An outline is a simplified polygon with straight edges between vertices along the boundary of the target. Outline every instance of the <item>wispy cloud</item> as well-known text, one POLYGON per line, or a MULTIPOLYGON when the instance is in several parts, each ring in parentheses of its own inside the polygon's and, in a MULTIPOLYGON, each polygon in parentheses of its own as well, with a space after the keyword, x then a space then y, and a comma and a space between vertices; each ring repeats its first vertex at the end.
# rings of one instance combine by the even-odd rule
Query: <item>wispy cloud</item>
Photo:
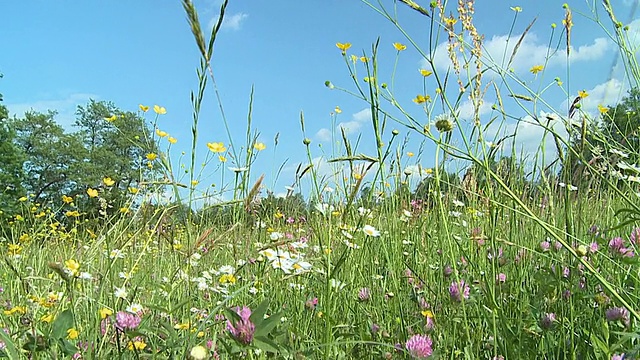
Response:
MULTIPOLYGON (((241 12, 233 14, 226 15, 222 22, 221 29, 229 31, 237 31, 241 29, 246 20, 250 16, 246 13, 241 12)), ((217 15, 209 21, 208 26, 209 30, 213 28, 218 20, 217 15)))
MULTIPOLYGON (((529 32, 523 39, 510 65, 509 60, 522 34, 502 35, 496 35, 484 42, 483 51, 483 60, 487 66, 503 69, 508 66, 517 73, 528 71, 533 65, 561 66, 567 64, 566 49, 557 50, 550 48, 546 42, 539 39, 535 33, 529 32)), ((569 63, 586 62, 601 59, 613 48, 613 44, 608 39, 602 37, 594 39, 592 43, 570 48, 569 63)), ((435 51, 434 63, 437 68, 443 70, 451 67, 451 62, 447 49, 447 42, 438 45, 435 51)), ((423 59, 420 64, 423 68, 427 68, 427 62, 423 59)), ((459 62, 464 60, 459 56, 459 62)))
MULTIPOLYGON (((336 130, 343 129, 346 135, 348 135, 359 132, 362 126, 371 120, 371 112, 370 108, 366 108, 356 113, 352 114, 352 121, 341 122, 336 125, 336 130)), ((327 141, 331 140, 332 131, 327 128, 323 128, 315 133, 315 138, 320 141, 327 141)))

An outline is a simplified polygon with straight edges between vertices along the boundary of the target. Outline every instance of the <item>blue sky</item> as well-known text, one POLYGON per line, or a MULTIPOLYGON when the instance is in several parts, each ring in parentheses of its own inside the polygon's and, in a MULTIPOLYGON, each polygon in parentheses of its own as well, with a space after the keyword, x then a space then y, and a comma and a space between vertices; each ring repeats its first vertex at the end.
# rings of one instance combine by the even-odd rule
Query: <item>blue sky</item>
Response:
MULTIPOLYGON (((327 172, 326 158, 331 156, 331 141, 326 136, 341 122, 348 128, 352 140, 363 134, 358 152, 375 154, 367 104, 344 93, 327 89, 323 84, 327 79, 337 86, 354 89, 336 42, 352 42, 351 54, 370 53, 371 44, 380 38, 379 71, 380 82, 389 82, 397 53, 392 43, 410 44, 395 26, 360 0, 282 1, 249 1, 231 0, 224 25, 215 46, 213 66, 225 109, 236 143, 244 138, 250 89, 255 86, 253 125, 268 149, 260 153, 252 177, 265 173, 267 187, 278 193, 291 183, 296 166, 306 161, 299 120, 300 111, 305 111, 306 136, 312 139, 313 156, 317 166, 327 172), (285 160, 286 164, 278 182, 273 174, 285 160), (331 114, 337 105, 343 110, 333 121, 331 114), (279 133, 279 143, 276 149, 273 139, 279 133)), ((199 55, 179 0, 99 1, 11 1, 0 5, 4 18, 0 27, 4 48, 0 56, 0 90, 11 113, 20 116, 27 110, 58 110, 58 122, 70 128, 76 106, 85 104, 89 98, 113 101, 120 109, 136 111, 139 104, 164 106, 168 111, 158 122, 160 128, 179 140, 172 150, 176 155, 190 148, 191 106, 188 94, 197 87, 196 69, 199 55)), ((544 97, 551 106, 561 109, 582 89, 591 93, 583 105, 586 111, 593 111, 598 104, 614 104, 626 90, 622 70, 615 62, 615 47, 603 29, 580 13, 593 16, 583 1, 569 2, 574 12, 573 52, 568 73, 564 41, 559 43, 559 54, 550 59, 544 73, 535 76, 528 71, 530 67, 544 61, 548 51, 551 23, 558 23, 552 48, 556 46, 564 12, 560 2, 540 1, 538 6, 512 1, 477 1, 475 26, 485 37, 486 54, 502 57, 512 25, 511 47, 532 19, 537 16, 537 21, 523 43, 512 68, 534 88, 550 84, 557 75, 563 80, 568 96, 558 89, 549 90, 544 97), (523 6, 514 24, 514 11, 509 8, 523 6)), ((395 76, 395 97, 416 117, 429 121, 411 99, 423 91, 423 79, 417 70, 425 65, 418 51, 410 46, 400 53, 395 76)), ((201 154, 206 154, 206 142, 228 142, 213 92, 208 90, 199 130, 201 154)), ((398 17, 404 29, 424 50, 428 49, 428 19, 398 3, 398 17)), ((201 21, 207 30, 218 14, 219 0, 195 1, 201 21)), ((622 1, 617 9, 621 21, 630 25, 634 40, 638 30, 633 1, 622 1)), ((539 142, 540 131, 525 126, 517 149, 533 152, 539 142)), ((442 51, 446 37, 440 37, 435 70, 445 71, 450 65, 446 52, 442 51)), ((421 158, 405 159, 405 166, 433 164, 432 147, 427 146, 421 158)), ((419 152, 420 138, 413 133, 406 151, 419 152)), ((520 117, 526 113, 514 104, 505 104, 513 116, 520 117)), ((481 115, 488 121, 493 97, 489 95, 481 115)), ((398 128, 404 137, 407 133, 405 129, 390 123, 387 129, 398 128)), ((598 8, 603 23, 609 27, 605 12, 598 8)), ((394 1, 381 0, 392 12, 394 1)), ((507 123, 505 129, 515 129, 515 123, 507 123)), ((456 10, 454 1, 447 12, 456 10)))

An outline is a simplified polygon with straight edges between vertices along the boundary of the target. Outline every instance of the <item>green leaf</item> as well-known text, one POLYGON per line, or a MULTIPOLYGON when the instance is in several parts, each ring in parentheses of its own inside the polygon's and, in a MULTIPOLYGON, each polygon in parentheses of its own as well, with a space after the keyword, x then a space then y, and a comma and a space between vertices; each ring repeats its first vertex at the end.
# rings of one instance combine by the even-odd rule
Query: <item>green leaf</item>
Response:
POLYGON ((257 328, 261 327, 261 323, 265 320, 264 317, 268 308, 269 304, 269 300, 265 299, 252 313, 250 317, 250 321, 255 324, 256 328, 257 328))
POLYGON ((279 352, 278 347, 278 345, 266 337, 254 337, 253 344, 253 345, 262 350, 268 352, 274 353, 278 353, 279 352))
POLYGON ((20 358, 18 350, 16 346, 10 336, 0 329, 0 340, 2 340, 5 344, 5 350, 7 354, 10 359, 18 359, 20 358))
POLYGON ((65 310, 57 316, 52 325, 52 337, 55 339, 62 339, 66 338, 67 334, 67 330, 73 327, 74 321, 74 315, 70 309, 65 310))
POLYGON ((256 329, 255 336, 259 337, 268 335, 280 322, 280 320, 284 314, 282 311, 278 313, 273 315, 268 318, 263 320, 258 326, 256 323, 256 329))
POLYGON ((604 355, 609 354, 609 348, 607 344, 601 339, 593 333, 591 333, 590 338, 592 345, 594 345, 595 349, 596 350, 600 350, 599 352, 603 353, 604 355))

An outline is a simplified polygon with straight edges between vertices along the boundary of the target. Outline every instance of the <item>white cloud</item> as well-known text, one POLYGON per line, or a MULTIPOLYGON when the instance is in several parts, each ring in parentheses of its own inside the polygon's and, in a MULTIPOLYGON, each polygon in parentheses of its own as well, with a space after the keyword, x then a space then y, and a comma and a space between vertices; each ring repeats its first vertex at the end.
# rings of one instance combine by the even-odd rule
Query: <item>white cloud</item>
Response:
MULTIPOLYGON (((245 13, 240 12, 230 15, 226 15, 223 20, 222 24, 220 28, 222 30, 236 31, 240 30, 245 21, 249 15, 245 13)), ((217 16, 211 19, 208 24, 208 28, 211 29, 213 28, 218 20, 217 16)))
MULTIPOLYGON (((469 100, 462 103, 458 109, 459 113, 459 117, 462 119, 468 120, 472 118, 474 114, 475 109, 474 108, 474 104, 469 100)), ((484 101, 480 106, 478 110, 478 116, 482 116, 492 111, 492 104, 486 101, 484 101)))
MULTIPOLYGON (((539 39, 535 33, 529 32, 523 39, 510 66, 517 73, 527 72, 534 65, 558 66, 566 64, 566 49, 557 49, 549 48, 546 42, 539 39)), ((511 35, 496 35, 484 42, 483 51, 483 60, 487 66, 504 69, 508 64, 514 49, 522 34, 515 34, 511 35)), ((595 38, 592 43, 571 48, 569 59, 571 63, 596 60, 601 58, 612 49, 612 43, 605 38, 595 38)), ((434 62, 436 68, 443 70, 451 67, 451 61, 447 52, 447 42, 438 45, 435 51, 434 62)), ((422 68, 429 68, 424 58, 420 64, 422 68)), ((459 62, 464 61, 459 56, 459 62)))
POLYGON ((323 128, 316 132, 315 137, 318 140, 323 142, 330 141, 332 136, 331 130, 330 130, 326 128, 323 128))
POLYGON ((70 129, 75 121, 75 114, 78 105, 85 105, 90 99, 99 100, 99 96, 94 94, 82 93, 74 93, 65 97, 56 99, 34 100, 36 101, 21 103, 7 103, 6 105, 11 116, 23 117, 25 112, 32 111, 45 113, 49 110, 55 111, 58 113, 55 118, 56 122, 65 128, 70 129))
MULTIPOLYGON (((363 125, 371 120, 371 108, 366 108, 356 113, 352 114, 352 120, 338 123, 335 127, 339 135, 340 129, 344 129, 346 135, 354 134, 359 132, 363 125)), ((332 136, 331 130, 326 128, 322 128, 315 134, 315 138, 320 141, 330 141, 332 136)))
MULTIPOLYGON (((610 105, 615 106, 625 96, 628 89, 629 88, 627 84, 623 84, 619 79, 611 79, 603 83, 599 84, 592 88, 586 90, 589 96, 581 100, 581 107, 582 111, 592 114, 596 114, 598 105, 606 106, 610 105)), ((565 100, 561 106, 561 109, 567 109, 568 105, 568 100, 565 100)))

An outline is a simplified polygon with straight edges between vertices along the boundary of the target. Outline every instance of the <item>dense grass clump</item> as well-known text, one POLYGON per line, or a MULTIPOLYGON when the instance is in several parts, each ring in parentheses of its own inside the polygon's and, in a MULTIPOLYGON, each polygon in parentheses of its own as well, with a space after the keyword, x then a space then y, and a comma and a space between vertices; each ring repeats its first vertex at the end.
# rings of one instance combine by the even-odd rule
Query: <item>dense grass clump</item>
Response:
MULTIPOLYGON (((155 358, 420 359, 427 358, 476 359, 617 359, 638 357, 638 252, 640 236, 636 162, 640 155, 625 129, 637 130, 638 119, 628 116, 635 91, 618 107, 601 108, 599 115, 582 112, 578 103, 589 94, 579 92, 569 111, 536 114, 544 100, 504 64, 491 63, 483 55, 482 38, 473 24, 473 1, 460 3, 455 16, 439 1, 426 8, 412 1, 402 1, 430 23, 434 44, 440 36, 450 42, 452 73, 440 75, 433 63, 435 49, 421 50, 387 9, 364 2, 394 23, 431 67, 420 70, 425 92, 411 100, 422 110, 417 116, 406 110, 393 95, 393 73, 388 86, 377 64, 378 42, 363 56, 350 54, 350 43, 336 43, 354 82, 351 90, 326 82, 329 90, 342 90, 370 105, 375 148, 373 155, 359 153, 344 131, 336 135, 342 148, 331 155, 332 176, 322 173, 313 161, 310 138, 301 141, 310 161, 299 166, 286 196, 276 196, 264 187, 263 176, 254 176, 254 163, 265 146, 248 123, 246 138, 206 144, 210 154, 223 163, 233 158, 235 168, 216 168, 227 187, 212 195, 198 193, 199 171, 195 158, 200 110, 207 84, 215 82, 211 65, 212 50, 228 1, 210 35, 203 34, 194 5, 185 0, 184 7, 201 56, 198 90, 193 93, 193 141, 191 158, 172 157, 168 135, 156 128, 152 153, 141 147, 138 156, 146 168, 135 185, 125 187, 126 196, 113 196, 119 185, 108 174, 92 187, 45 202, 31 193, 17 199, 5 210, 0 239, 3 261, 0 265, 0 355, 12 358, 155 358), (536 154, 526 158, 502 146, 516 135, 492 132, 490 125, 509 120, 503 101, 495 103, 490 121, 480 117, 480 106, 487 100, 483 79, 489 70, 496 74, 490 81, 500 99, 510 98, 529 112, 523 120, 542 128, 555 145, 553 159, 545 159, 545 141, 536 154), (407 137, 391 125, 434 145, 433 168, 422 168, 416 158, 425 159, 427 154, 406 151, 407 137), (461 119, 459 108, 465 98, 476 108, 471 119, 461 119), (517 83, 524 93, 511 91, 517 83)), ((608 2, 604 2, 624 57, 624 36, 608 2)), ((565 5, 562 35, 569 46, 573 12, 565 5)), ((141 105, 137 116, 150 128, 156 120, 146 121, 148 107, 141 105)), ((529 70, 534 75, 545 70, 542 63, 529 70)), ((408 45, 394 43, 398 56, 408 45)), ((156 105, 156 119, 167 111, 156 105)), ((634 61, 627 62, 634 77, 634 61)))

